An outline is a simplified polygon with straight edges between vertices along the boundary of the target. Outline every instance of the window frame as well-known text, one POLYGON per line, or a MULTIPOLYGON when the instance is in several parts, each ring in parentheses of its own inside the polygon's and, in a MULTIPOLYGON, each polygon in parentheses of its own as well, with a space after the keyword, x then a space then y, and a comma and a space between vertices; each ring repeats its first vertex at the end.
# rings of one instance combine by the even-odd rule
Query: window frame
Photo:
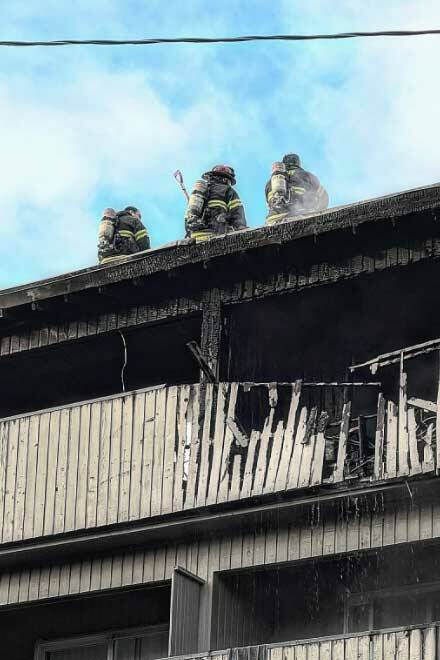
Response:
POLYGON ((123 629, 115 631, 109 631, 101 633, 81 636, 82 635, 48 641, 37 641, 34 653, 34 660, 48 660, 48 654, 55 651, 68 650, 84 646, 102 645, 106 644, 107 648, 107 660, 114 660, 113 646, 113 642, 117 640, 143 636, 162 632, 169 633, 169 628, 168 624, 159 624, 152 626, 147 626, 123 629))

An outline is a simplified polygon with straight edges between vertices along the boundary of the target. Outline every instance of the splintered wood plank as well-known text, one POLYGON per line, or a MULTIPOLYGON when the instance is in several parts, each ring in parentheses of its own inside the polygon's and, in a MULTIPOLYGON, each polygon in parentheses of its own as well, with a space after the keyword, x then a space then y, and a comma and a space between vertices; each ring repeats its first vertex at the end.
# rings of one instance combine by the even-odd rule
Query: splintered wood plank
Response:
POLYGON ((9 422, 1 422, 0 425, 0 541, 3 537, 3 530, 4 512, 5 504, 6 484, 7 464, 9 429, 9 422))
POLYGON ((387 428, 386 449, 387 447, 386 456, 386 476, 389 478, 397 476, 397 446, 398 424, 398 409, 395 403, 390 400, 387 405, 387 428))
POLYGON ((258 495, 262 493, 265 479, 266 472, 268 448, 273 426, 273 421, 275 412, 275 408, 271 407, 268 417, 266 418, 261 436, 257 463, 253 485, 252 495, 258 495))
POLYGON ((176 455, 175 447, 176 441, 176 423, 178 395, 179 388, 176 386, 169 388, 166 406, 165 444, 164 449, 164 461, 162 491, 162 513, 170 513, 173 509, 174 470, 176 455))
POLYGON ((144 518, 149 516, 151 511, 151 493, 153 462, 154 440, 154 428, 156 409, 156 397, 158 390, 146 391, 145 410, 145 415, 143 431, 143 449, 142 464, 141 487, 140 512, 140 517, 144 518))
POLYGON ((229 500, 235 500, 239 499, 240 495, 240 482, 241 462, 242 458, 240 454, 236 454, 234 457, 233 464, 232 475, 231 486, 229 494, 229 500))
POLYGON ((377 415, 377 421, 375 439, 374 471, 374 479, 382 479, 383 475, 383 455, 384 449, 385 427, 385 400, 381 391, 378 396, 377 415))
POLYGON ((308 411, 306 406, 303 406, 301 410, 295 435, 293 451, 290 463, 286 487, 288 489, 297 488, 298 486, 301 464, 302 455, 304 447, 302 440, 303 441, 306 432, 307 418, 308 411))
POLYGON ((284 427, 283 422, 281 419, 277 425, 275 432, 273 436, 273 441, 270 459, 264 489, 264 493, 270 493, 275 492, 275 488, 276 478, 281 457, 284 434, 284 427))
POLYGON ((129 518, 129 508, 131 469, 132 442, 133 426, 133 395, 122 398, 122 424, 121 447, 120 472, 119 489, 118 522, 126 522, 129 518))
MULTIPOLYGON (((345 646, 344 639, 338 639, 333 642, 332 647, 332 660, 345 660, 345 646)), ((296 657, 295 660, 297 660, 296 657)))
POLYGON ((185 497, 185 509, 194 508, 196 499, 196 485, 197 481, 200 457, 200 443, 201 437, 200 414, 200 385, 195 385, 191 387, 192 391, 192 398, 191 430, 188 466, 187 483, 185 497))
POLYGON ((294 443, 294 433, 296 418, 301 392, 302 380, 297 380, 292 386, 292 393, 289 410, 288 418, 285 431, 282 442, 282 447, 279 465, 276 477, 275 487, 275 491, 284 490, 286 487, 287 479, 294 443))
POLYGON ((56 476, 55 501, 54 522, 54 533, 60 533, 64 531, 65 521, 66 497, 67 476, 69 448, 70 420, 70 409, 65 409, 61 411, 58 457, 56 476))
POLYGON ((325 449, 325 429, 328 419, 328 414, 324 411, 320 416, 315 442, 315 447, 311 470, 310 486, 320 485, 322 483, 325 449))
POLYGON ((436 469, 438 474, 440 471, 440 349, 438 355, 438 379, 437 402, 436 400, 437 405, 436 426, 436 469))
POLYGON ((208 481, 209 459, 209 452, 211 444, 211 421, 213 398, 213 384, 210 383, 205 386, 206 388, 203 425, 199 471, 199 475, 196 504, 197 507, 204 506, 206 499, 208 481))
POLYGON ((320 643, 320 652, 319 659, 322 660, 333 660, 332 657, 332 641, 325 641, 320 643))
POLYGON ((99 401, 92 404, 90 414, 90 433, 89 456, 89 461, 87 477, 87 495, 86 518, 86 527, 95 527, 97 518, 98 477, 100 454, 101 412, 102 402, 99 401))
POLYGON ((70 429, 69 448, 67 470, 66 497, 65 522, 65 526, 64 531, 70 531, 75 529, 76 505, 76 494, 78 482, 79 446, 80 420, 80 406, 71 409, 70 414, 70 429))
POLYGON ((308 644, 307 655, 307 660, 319 660, 320 650, 320 644, 316 642, 311 642, 313 643, 308 644))
POLYGON ((101 402, 101 426, 99 436, 99 452, 98 473, 97 496, 97 525, 105 525, 107 523, 109 488, 110 468, 110 456, 111 436, 112 414, 113 402, 110 400, 101 402))
POLYGON ((25 509, 26 481, 26 476, 27 460, 29 440, 29 428, 30 420, 28 416, 20 420, 19 430, 16 481, 15 489, 16 493, 13 538, 15 541, 23 539, 23 534, 25 509))
POLYGON ((358 651, 357 660, 370 660, 370 636, 363 636, 359 638, 358 647, 358 651))
POLYGON ((396 656, 397 660, 409 660, 409 636, 407 631, 403 631, 396 634, 397 650, 397 654, 396 656))
POLYGON ((37 476, 35 494, 34 527, 33 536, 37 537, 43 535, 45 499, 47 474, 47 458, 48 450, 49 428, 50 413, 43 413, 40 419, 38 456, 37 469, 37 476))
POLYGON ((206 500, 206 504, 214 504, 217 499, 218 484, 219 484, 223 445, 223 441, 226 424, 225 408, 229 393, 229 388, 228 384, 222 384, 218 389, 213 446, 213 455, 208 490, 206 500))
POLYGON ((298 486, 301 488, 309 486, 311 476, 311 472, 316 440, 316 431, 317 407, 312 407, 309 418, 307 422, 305 438, 304 436, 302 443, 303 445, 303 451, 301 461, 300 473, 298 482, 298 486))
MULTIPOLYGON (((227 501, 228 497, 229 483, 229 477, 230 457, 231 449, 234 438, 231 428, 227 425, 225 430, 221 463, 219 487, 217 497, 217 502, 222 502, 227 501)), ((229 401, 228 405, 227 418, 231 418, 235 420, 235 411, 238 393, 239 383, 231 383, 230 388, 229 401)))
POLYGON ((433 471, 435 468, 435 461, 433 447, 433 440, 434 424, 430 423, 427 428, 426 434, 424 440, 425 441, 422 468, 423 473, 427 473, 433 471))
POLYGON ((90 421, 90 404, 81 405, 80 428, 79 451, 78 480, 76 510, 76 529, 84 529, 86 525, 87 484, 89 449, 90 421))
POLYGON ((250 497, 252 489, 254 471, 253 466, 254 466, 255 454, 257 444, 260 439, 260 432, 253 430, 251 434, 247 452, 246 460, 241 491, 241 499, 250 497))
POLYGON ((407 410, 408 428, 409 453, 410 463, 410 471, 411 475, 417 474, 421 472, 422 468, 419 457, 417 444, 416 427, 415 412, 413 408, 407 410))
POLYGON ((122 417, 122 402, 121 398, 113 399, 111 428, 110 445, 109 483, 108 492, 108 506, 107 523, 110 524, 118 521, 119 492, 120 470, 120 465, 122 417))
POLYGON ((384 658, 387 660, 395 660, 396 656, 396 633, 385 633, 383 636, 383 644, 384 658))
POLYGON ((159 515, 161 513, 162 497, 163 463, 164 459, 165 439, 166 408, 167 396, 167 388, 164 387, 157 392, 156 399, 156 408, 154 432, 154 445, 153 449, 154 453, 152 481, 151 504, 151 516, 159 515))
POLYGON ((348 435, 351 410, 351 402, 345 402, 343 406, 340 432, 336 467, 333 476, 334 482, 339 482, 344 480, 344 470, 347 448, 348 435))
POLYGON ((191 396, 191 389, 189 385, 180 386, 179 393, 178 420, 178 433, 177 452, 174 479, 173 511, 179 511, 183 509, 184 470, 185 452, 188 435, 188 423, 189 421, 188 412, 191 396))
POLYGON ((400 376, 399 399, 398 424, 399 428, 398 433, 398 476, 404 476, 409 474, 409 445, 408 422, 407 397, 407 374, 402 370, 400 376))
MULTIPOLYGON (((25 514, 24 521, 24 538, 30 538, 33 534, 33 528, 35 501, 35 493, 37 477, 37 464, 38 456, 39 434, 40 415, 34 415, 30 417, 28 448, 28 453, 26 479, 25 514)), ((3 485, 1 476, 2 472, 2 465, 4 425, 0 425, 0 521, 2 518, 3 485)))

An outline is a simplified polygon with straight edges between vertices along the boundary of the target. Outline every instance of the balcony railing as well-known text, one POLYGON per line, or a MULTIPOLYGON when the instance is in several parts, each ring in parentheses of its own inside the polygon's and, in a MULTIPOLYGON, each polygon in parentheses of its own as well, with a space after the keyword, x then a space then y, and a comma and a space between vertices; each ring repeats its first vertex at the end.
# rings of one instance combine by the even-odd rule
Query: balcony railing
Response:
POLYGON ((436 405, 416 399, 407 400, 406 390, 401 388, 398 404, 385 399, 374 382, 360 386, 316 383, 303 384, 299 381, 289 384, 248 384, 230 383, 160 387, 0 420, 0 539, 3 543, 146 518, 279 492, 356 479, 376 480, 431 472, 436 469, 436 430, 438 426, 436 405))
POLYGON ((353 634, 289 642, 278 644, 243 647, 184 657, 188 660, 253 660, 440 660, 440 653, 438 647, 438 624, 428 624, 421 626, 413 626, 385 631, 353 634))

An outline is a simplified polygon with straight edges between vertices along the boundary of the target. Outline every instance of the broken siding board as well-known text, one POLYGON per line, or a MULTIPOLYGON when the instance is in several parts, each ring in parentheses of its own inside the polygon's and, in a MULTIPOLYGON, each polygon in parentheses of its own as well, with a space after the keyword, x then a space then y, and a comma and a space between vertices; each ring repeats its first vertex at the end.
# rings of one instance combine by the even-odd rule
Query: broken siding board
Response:
MULTIPOLYGON (((228 499, 229 481, 230 459, 231 449, 234 437, 229 425, 226 425, 224 436, 220 472, 220 477, 217 498, 217 502, 223 502, 228 499)), ((229 398, 227 415, 226 419, 230 418, 235 420, 235 411, 237 399, 239 383, 231 383, 229 390, 229 398)))
POLYGON ((241 498, 246 498, 250 497, 252 489, 254 470, 253 471, 256 447, 260 439, 260 433, 254 430, 251 432, 249 444, 247 450, 246 460, 241 491, 241 498))
POLYGON ((412 475, 420 473, 422 469, 420 462, 418 451, 416 429, 416 423, 414 409, 409 408, 407 412, 408 428, 409 451, 410 467, 410 474, 412 475))
POLYGON ((60 430, 60 411, 57 410, 50 413, 48 450, 47 473, 47 478, 45 500, 44 525, 43 534, 48 535, 53 534, 54 524, 55 494, 56 476, 58 457, 59 436, 60 430))
POLYGON ((229 495, 229 500, 235 500, 239 499, 240 493, 240 482, 241 466, 241 462, 242 458, 240 454, 236 454, 233 459, 232 476, 231 485, 229 495))
POLYGON ((289 410, 288 418, 284 435, 280 459, 275 484, 275 489, 278 491, 286 488, 288 474, 294 443, 294 433, 297 413, 301 392, 302 381, 298 380, 292 386, 292 393, 289 410))
POLYGON ((306 434, 303 440, 303 451, 301 459, 301 464, 298 485, 301 488, 309 486, 311 475, 311 471, 315 448, 316 440, 317 409, 314 406, 311 410, 306 429, 306 434))
POLYGON ((145 393, 138 393, 134 395, 133 426, 132 451, 130 468, 131 472, 130 487, 129 510, 129 520, 137 520, 140 516, 140 502, 141 480, 142 460, 143 436, 144 415, 145 407, 145 393))
POLYGON ((108 521, 108 506, 109 490, 110 468, 110 457, 113 401, 102 401, 101 414, 101 423, 99 435, 99 450, 98 473, 97 496, 97 525, 106 525, 108 521))
POLYGON ((7 426, 8 430, 8 440, 7 461, 5 479, 4 508, 2 543, 13 541, 14 515, 15 504, 16 498, 16 475, 19 440, 19 418, 8 422, 7 426))
POLYGON ((201 447, 198 484, 196 505, 197 507, 204 506, 206 500, 209 470, 209 455, 211 444, 211 423, 213 402, 214 385, 210 383, 205 385, 204 415, 202 436, 201 441, 201 447))
POLYGON ((168 394, 166 408, 165 446, 164 453, 164 461, 162 487, 162 513, 164 514, 172 512, 173 508, 175 455, 176 433, 176 425, 178 394, 178 387, 170 387, 168 394))
POLYGON ((229 393, 229 389, 228 385, 223 385, 218 388, 217 397, 217 401, 214 436, 213 443, 213 455, 206 501, 207 505, 216 503, 218 487, 220 475, 223 445, 223 439, 226 426, 225 409, 229 393))
POLYGON ((271 493, 275 491, 276 480, 282 449, 285 429, 284 431, 283 421, 281 419, 277 425, 273 438, 273 442, 272 446, 271 455, 267 472, 266 480, 264 488, 264 493, 271 493))
POLYGON ((324 430, 318 430, 315 441, 315 449, 311 469, 310 486, 320 485, 322 482, 324 461, 325 449, 325 441, 324 430))
POLYGON ((132 448, 133 416, 133 394, 122 398, 122 426, 121 449, 119 488, 120 486, 118 513, 118 522, 124 522, 129 520, 131 468, 132 448))
POLYGON ((257 495, 262 494, 263 490, 266 473, 268 448, 272 432, 275 408, 271 406, 269 414, 265 421, 263 430, 261 434, 256 468, 254 477, 252 495, 257 495))
POLYGON ((423 454, 423 458, 422 469, 423 473, 427 473, 433 471, 435 468, 435 463, 433 447, 433 440, 434 424, 431 422, 428 426, 425 436, 424 441, 425 442, 423 454))
POLYGON ((339 482, 344 480, 344 471, 347 448, 348 436, 351 411, 351 402, 345 402, 343 406, 338 449, 336 468, 333 475, 334 482, 339 482))
POLYGON ((387 478, 397 477, 397 446, 398 424, 398 408, 392 401, 388 401, 387 408, 387 426, 386 449, 386 474, 387 478))
POLYGON ((149 517, 151 510, 151 491, 153 467, 154 449, 154 429, 156 410, 156 398, 157 390, 146 391, 145 398, 145 414, 143 434, 143 450, 142 463, 141 486, 140 511, 140 518, 149 517))
MULTIPOLYGON (((408 423, 407 398, 407 373, 401 370, 400 378, 399 397, 398 424, 398 476, 405 476, 409 474, 409 446, 408 423)), ((403 356, 402 358, 402 365, 403 363, 403 356)))
POLYGON ((188 433, 188 410, 191 403, 191 389, 188 384, 180 388, 178 412, 178 419, 177 452, 174 477, 173 508, 174 511, 179 511, 183 509, 184 467, 185 455, 188 433))
POLYGON ((67 472, 66 495, 65 522, 64 531, 70 531, 75 529, 77 492, 79 474, 78 470, 79 460, 79 446, 80 424, 80 407, 76 407, 71 409, 70 418, 70 436, 67 472))
POLYGON ((194 508, 196 499, 196 487, 200 456, 200 435, 201 431, 200 422, 200 388, 197 384, 191 387, 192 391, 192 412, 190 444, 190 454, 188 464, 188 471, 184 509, 194 508))
POLYGON ((383 455, 384 449, 385 427, 385 400, 381 391, 378 396, 377 415, 377 419, 375 439, 374 471, 374 479, 380 479, 383 477, 383 455))
POLYGON ((298 486, 301 464, 301 460, 304 446, 302 441, 305 437, 308 411, 306 406, 303 406, 301 410, 294 440, 293 452, 290 463, 286 487, 286 490, 297 488, 298 486))

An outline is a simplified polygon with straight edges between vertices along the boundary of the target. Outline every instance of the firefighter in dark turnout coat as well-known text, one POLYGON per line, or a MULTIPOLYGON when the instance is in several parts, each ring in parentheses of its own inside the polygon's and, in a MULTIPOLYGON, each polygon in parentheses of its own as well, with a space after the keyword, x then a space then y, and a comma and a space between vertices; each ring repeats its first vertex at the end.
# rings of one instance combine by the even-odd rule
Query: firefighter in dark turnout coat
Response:
POLYGON ((217 235, 247 228, 243 205, 237 193, 232 186, 236 183, 235 173, 232 167, 224 165, 217 165, 210 171, 203 174, 201 178, 194 186, 185 215, 185 224, 186 236, 194 239, 199 243, 210 239, 217 235))
POLYGON ((109 263, 122 257, 142 251, 150 248, 150 240, 146 229, 141 220, 141 213, 136 207, 128 206, 124 210, 117 213, 112 209, 105 209, 100 224, 99 230, 98 259, 101 264, 109 263))
POLYGON ((275 224, 289 217, 308 214, 326 209, 329 201, 328 195, 316 176, 300 167, 300 158, 295 154, 288 154, 283 157, 283 161, 274 163, 272 167, 272 175, 265 188, 266 199, 269 209, 266 220, 266 224, 275 224))

